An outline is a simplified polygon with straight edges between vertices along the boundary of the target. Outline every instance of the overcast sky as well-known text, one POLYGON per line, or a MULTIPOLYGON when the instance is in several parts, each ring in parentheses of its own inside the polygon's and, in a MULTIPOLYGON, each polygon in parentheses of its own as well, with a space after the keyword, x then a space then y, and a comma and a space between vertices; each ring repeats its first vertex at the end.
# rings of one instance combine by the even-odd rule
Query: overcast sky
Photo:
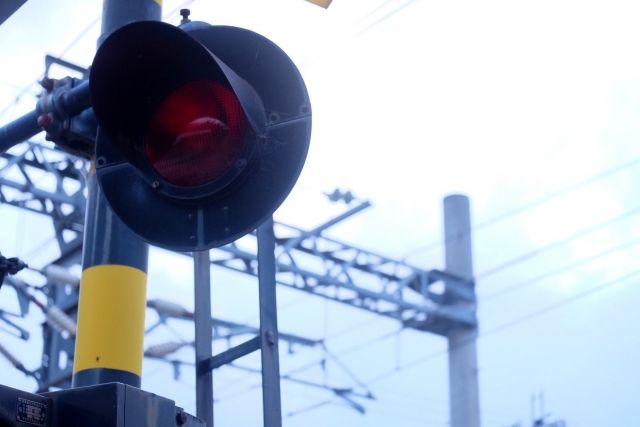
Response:
MULTIPOLYGON (((302 0, 187 1, 194 19, 249 28, 272 39, 290 54, 306 79, 312 102, 314 124, 310 153, 301 179, 275 219, 307 227, 317 225, 341 209, 328 203, 321 192, 340 187, 371 201, 375 206, 330 231, 331 237, 427 268, 443 268, 442 236, 442 198, 454 192, 469 195, 472 206, 474 268, 478 278, 480 337, 478 343, 482 425, 500 427, 529 422, 531 393, 545 392, 546 409, 572 427, 637 426, 640 415, 637 392, 640 381, 639 281, 640 219, 637 185, 640 174, 640 59, 638 15, 640 7, 635 1, 541 1, 335 0, 327 11, 302 0)), ((326 340, 328 348, 377 396, 375 401, 360 400, 368 410, 363 416, 337 401, 285 418, 285 426, 447 426, 448 415, 445 340, 410 330, 400 331, 394 322, 279 288, 281 330, 326 340)), ((36 79, 42 74, 45 52, 88 67, 99 31, 100 0, 31 0, 0 28, 0 124, 33 107, 36 79)), ((215 374, 216 420, 220 425, 260 426, 259 377, 226 367, 215 374)), ((47 260, 49 247, 38 247, 52 231, 43 220, 0 205, 0 250, 5 254, 47 260)), ((163 251, 153 250, 149 270, 149 296, 171 298, 192 307, 190 261, 163 251)), ((255 324, 257 305, 253 281, 214 269, 213 315, 255 324)), ((170 366, 146 362, 142 387, 168 396, 194 413, 193 373, 185 367, 180 381, 174 383, 170 366)), ((327 392, 283 382, 283 413, 287 415, 332 398, 327 392)), ((39 363, 38 319, 32 321, 35 338, 24 344, 1 332, 0 337, 33 368, 39 363)), ((315 349, 282 355, 283 373, 323 356, 315 349)), ((0 361, 2 383, 32 391, 35 384, 0 361)), ((353 385, 352 379, 334 365, 326 378, 335 385, 353 385)), ((172 13, 182 2, 165 0, 166 21, 177 24, 179 17, 172 13)), ((150 345, 172 337, 168 330, 147 337, 150 345)), ((301 377, 323 381, 321 370, 311 369, 301 377)), ((190 340, 189 329, 175 324, 179 336, 190 340)), ((185 348, 177 355, 188 361, 193 353, 185 348)))

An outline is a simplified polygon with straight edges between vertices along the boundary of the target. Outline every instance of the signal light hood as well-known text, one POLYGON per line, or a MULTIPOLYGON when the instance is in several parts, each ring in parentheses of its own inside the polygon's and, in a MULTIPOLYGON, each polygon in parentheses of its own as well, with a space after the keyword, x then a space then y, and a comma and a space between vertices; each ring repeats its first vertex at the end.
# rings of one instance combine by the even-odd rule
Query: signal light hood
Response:
MULTIPOLYGON (((256 228, 270 216, 285 199, 299 176, 308 151, 311 128, 311 107, 303 79, 290 58, 270 40, 249 30, 229 26, 185 25, 185 30, 161 22, 144 21, 129 24, 111 34, 98 49, 91 69, 90 84, 93 109, 99 124, 96 152, 98 181, 107 200, 116 214, 135 232, 151 244, 179 251, 203 250, 229 243, 256 228), (229 159, 237 159, 233 167, 221 174, 199 171, 195 176, 210 177, 195 185, 181 185, 181 179, 173 180, 147 157, 155 151, 146 148, 150 140, 145 137, 150 124, 163 121, 154 116, 171 95, 198 82, 212 82, 228 89, 240 105, 246 120, 246 131, 238 132, 237 150, 226 154, 229 159)), ((186 136, 200 136, 196 133, 212 131, 218 117, 195 117, 186 136)), ((194 163, 194 167, 206 167, 206 162, 194 163)), ((185 138, 181 135, 176 141, 182 142, 185 138)), ((224 163, 223 159, 211 165, 224 163)))

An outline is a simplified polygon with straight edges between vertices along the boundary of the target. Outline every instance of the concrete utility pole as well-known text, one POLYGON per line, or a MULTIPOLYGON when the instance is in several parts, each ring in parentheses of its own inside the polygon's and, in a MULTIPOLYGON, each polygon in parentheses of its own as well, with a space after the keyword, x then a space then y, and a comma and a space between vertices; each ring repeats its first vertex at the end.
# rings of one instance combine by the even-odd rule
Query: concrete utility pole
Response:
MULTIPOLYGON (((460 326, 450 329, 447 333, 448 344, 450 413, 450 427, 480 427, 479 391, 476 343, 478 332, 477 326, 460 326)), ((473 272, 469 199, 462 195, 451 195, 444 199, 445 257, 447 273, 467 279, 473 286, 473 272)), ((463 305, 476 304, 458 300, 453 295, 448 303, 452 305, 463 305)))

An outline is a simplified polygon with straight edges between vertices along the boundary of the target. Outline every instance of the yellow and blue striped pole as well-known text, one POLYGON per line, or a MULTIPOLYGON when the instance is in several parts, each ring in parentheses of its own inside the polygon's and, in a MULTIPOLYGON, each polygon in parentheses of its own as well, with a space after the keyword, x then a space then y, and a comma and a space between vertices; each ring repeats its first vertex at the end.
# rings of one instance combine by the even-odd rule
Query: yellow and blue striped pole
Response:
MULTIPOLYGON (((72 382, 73 387, 77 387, 112 382, 118 382, 140 387, 142 371, 146 294, 148 246, 129 230, 110 209, 97 183, 93 166, 86 183, 89 190, 84 233, 83 266, 79 300, 77 329, 72 382)), ((111 33, 127 23, 142 20, 161 20, 161 0, 105 0, 103 9, 102 32, 99 43, 111 33)), ((104 137, 99 130, 97 138, 104 137)))
POLYGON ((148 247, 113 214, 99 188, 93 172, 88 179, 89 199, 85 224, 85 234, 83 258, 83 269, 81 281, 78 312, 78 321, 72 383, 74 387, 113 382, 120 382, 138 387, 141 383, 144 333, 144 318, 146 303, 147 261, 148 247))

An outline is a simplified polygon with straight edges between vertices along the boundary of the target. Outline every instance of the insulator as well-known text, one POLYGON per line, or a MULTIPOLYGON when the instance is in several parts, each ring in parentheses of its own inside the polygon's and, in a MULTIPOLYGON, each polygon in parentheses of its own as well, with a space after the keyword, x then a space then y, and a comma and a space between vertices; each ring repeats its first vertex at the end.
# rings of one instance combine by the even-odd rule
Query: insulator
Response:
POLYGON ((58 307, 56 306, 52 306, 47 309, 46 316, 46 320, 49 325, 60 332, 67 332, 69 335, 74 336, 76 335, 76 322, 58 307))
POLYGON ((20 370, 24 370, 24 366, 13 354, 9 352, 10 351, 0 344, 0 354, 4 355, 5 358, 16 368, 20 370))
POLYGON ((56 284, 65 284, 77 287, 80 283, 80 278, 75 275, 65 268, 57 265, 51 264, 44 268, 43 272, 46 277, 52 282, 56 284))
POLYGON ((161 316, 174 317, 179 317, 192 316, 192 313, 182 306, 176 303, 165 300, 159 299, 155 299, 153 300, 149 300, 147 304, 150 307, 156 310, 161 316))
POLYGON ((173 353, 188 344, 183 342, 170 341, 170 342, 163 343, 149 346, 145 351, 144 355, 151 357, 158 358, 162 358, 167 355, 173 353))

